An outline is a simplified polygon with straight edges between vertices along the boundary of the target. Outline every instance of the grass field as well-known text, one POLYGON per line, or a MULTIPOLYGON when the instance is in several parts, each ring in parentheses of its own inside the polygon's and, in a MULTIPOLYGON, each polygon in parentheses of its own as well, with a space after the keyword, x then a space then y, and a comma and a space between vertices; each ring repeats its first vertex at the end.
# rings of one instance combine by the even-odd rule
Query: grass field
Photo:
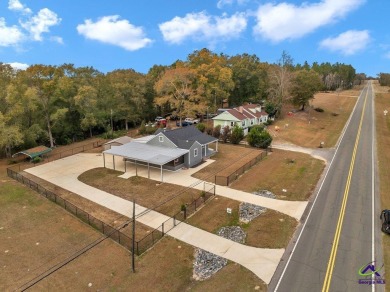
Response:
POLYGON ((179 212, 182 204, 190 203, 201 196, 201 191, 167 183, 161 184, 156 181, 141 177, 132 177, 128 179, 119 178, 118 175, 122 174, 122 172, 104 168, 98 168, 87 171, 79 176, 79 180, 87 184, 115 195, 130 201, 135 199, 137 204, 147 208, 154 209, 159 212, 169 216, 172 216, 179 212))
POLYGON ((211 159, 216 160, 213 163, 203 168, 199 171, 192 175, 197 178, 214 183, 215 179, 215 175, 228 175, 230 174, 254 158, 262 152, 262 151, 254 148, 228 144, 219 143, 218 147, 218 151, 211 159))
POLYGON ((275 149, 270 155, 252 167, 249 171, 245 173, 230 185, 230 187, 236 189, 248 192, 252 192, 260 190, 268 190, 274 193, 278 199, 289 200, 308 200, 314 189, 323 171, 325 164, 323 161, 316 159, 307 154, 295 152, 279 150, 275 149), (282 192, 284 188, 287 192, 282 192))
MULTIPOLYGON (((390 195, 389 197, 390 189, 390 172, 389 168, 390 162, 390 155, 389 151, 390 147, 390 116, 388 115, 384 116, 383 110, 390 108, 390 87, 382 87, 377 83, 375 83, 374 89, 376 93, 375 101, 376 119, 377 148, 379 168, 381 202, 382 209, 390 209, 390 195)), ((385 270, 390 272, 390 237, 382 232, 383 240, 383 249, 385 264, 385 270)), ((390 285, 386 283, 386 291, 390 291, 390 285)))
MULTIPOLYGON (((289 142, 304 147, 315 148, 319 147, 320 142, 324 142, 324 147, 329 148, 334 147, 346 122, 347 121, 359 95, 360 87, 352 90, 338 92, 322 93, 317 93, 311 103, 311 107, 307 107, 305 111, 297 111, 290 115, 286 114, 270 127, 275 142, 289 142), (325 112, 317 112, 313 108, 322 108, 325 112), (279 127, 279 131, 275 131, 275 126, 279 127)), ((285 112, 296 110, 291 106, 286 106, 285 112)))

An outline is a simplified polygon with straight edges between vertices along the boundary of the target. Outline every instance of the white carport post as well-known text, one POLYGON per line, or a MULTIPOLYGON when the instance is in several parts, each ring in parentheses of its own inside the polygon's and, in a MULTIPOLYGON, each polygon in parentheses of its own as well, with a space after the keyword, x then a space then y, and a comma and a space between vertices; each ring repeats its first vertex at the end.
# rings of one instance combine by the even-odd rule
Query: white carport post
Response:
POLYGON ((135 160, 136 176, 138 176, 137 165, 137 161, 135 160))
POLYGON ((160 165, 161 171, 161 182, 163 182, 163 170, 162 165, 160 165))
POLYGON ((150 179, 150 165, 148 161, 148 179, 150 179))
POLYGON ((103 159, 104 169, 106 167, 105 162, 105 153, 103 153, 103 159))
POLYGON ((113 155, 113 168, 115 171, 115 155, 113 155))
POLYGON ((216 152, 218 152, 218 139, 216 142, 216 152))
POLYGON ((206 156, 207 152, 207 144, 205 144, 204 147, 204 156, 206 156))
POLYGON ((127 161, 125 157, 124 160, 124 170, 126 171, 124 171, 126 174, 127 168, 126 170, 127 161))

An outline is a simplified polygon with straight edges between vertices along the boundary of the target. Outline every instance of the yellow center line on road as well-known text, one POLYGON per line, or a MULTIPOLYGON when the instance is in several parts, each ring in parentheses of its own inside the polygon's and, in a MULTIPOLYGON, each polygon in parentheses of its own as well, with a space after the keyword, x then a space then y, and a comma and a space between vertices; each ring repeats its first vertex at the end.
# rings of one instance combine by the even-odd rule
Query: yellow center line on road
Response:
POLYGON ((366 104, 368 93, 368 88, 367 90, 365 98, 361 117, 354 147, 350 166, 347 180, 344 194, 341 208, 340 213, 338 220, 332 248, 328 264, 324 282, 322 292, 328 292, 329 290, 336 258, 338 247, 339 240, 343 223, 345 212, 351 181, 356 155, 357 150, 360 137, 363 120, 366 104))

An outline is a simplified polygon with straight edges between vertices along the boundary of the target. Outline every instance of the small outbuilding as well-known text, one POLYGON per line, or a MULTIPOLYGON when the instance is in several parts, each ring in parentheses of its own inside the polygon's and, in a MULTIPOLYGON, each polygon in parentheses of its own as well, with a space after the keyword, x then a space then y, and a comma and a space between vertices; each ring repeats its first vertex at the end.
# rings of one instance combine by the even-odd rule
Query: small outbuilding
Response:
POLYGON ((103 148, 104 150, 108 150, 112 148, 112 146, 121 146, 125 144, 130 143, 133 139, 131 137, 127 136, 123 136, 112 140, 103 144, 103 148))

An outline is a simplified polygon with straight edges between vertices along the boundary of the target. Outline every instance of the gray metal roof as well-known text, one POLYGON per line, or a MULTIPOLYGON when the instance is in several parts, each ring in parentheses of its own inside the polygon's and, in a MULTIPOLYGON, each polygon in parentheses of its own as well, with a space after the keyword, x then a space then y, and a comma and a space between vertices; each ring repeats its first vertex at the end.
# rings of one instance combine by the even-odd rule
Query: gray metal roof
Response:
POLYGON ((148 136, 144 136, 139 138, 133 139, 134 142, 145 143, 146 143, 150 140, 156 136, 154 135, 146 135, 148 136))
MULTIPOLYGON (((183 141, 187 142, 188 144, 187 140, 190 141, 196 141, 203 145, 209 144, 218 140, 218 139, 215 138, 200 131, 194 126, 186 126, 188 127, 179 128, 171 130, 159 129, 155 132, 155 134, 162 133, 167 137, 180 148, 179 144, 183 145, 183 141)), ((191 145, 192 146, 193 142, 191 145)))
POLYGON ((147 144, 132 141, 132 142, 103 151, 103 153, 127 158, 135 160, 159 165, 163 165, 171 161, 176 159, 185 154, 189 152, 188 150, 176 148, 171 148, 155 146, 147 144))
POLYGON ((134 139, 128 136, 123 136, 118 138, 117 138, 107 142, 103 145, 105 145, 113 143, 118 143, 123 145, 124 144, 131 142, 134 139))

